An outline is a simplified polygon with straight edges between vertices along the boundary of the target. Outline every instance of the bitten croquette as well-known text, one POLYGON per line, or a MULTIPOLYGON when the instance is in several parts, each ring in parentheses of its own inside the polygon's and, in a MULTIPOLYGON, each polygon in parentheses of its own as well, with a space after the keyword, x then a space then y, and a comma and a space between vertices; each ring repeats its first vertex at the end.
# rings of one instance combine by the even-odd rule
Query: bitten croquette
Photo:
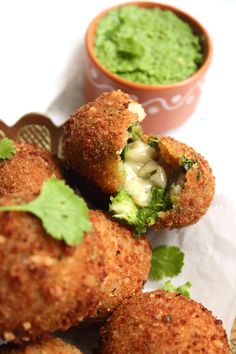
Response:
MULTIPOLYGON (((82 243, 76 247, 67 246, 63 241, 56 240, 47 234, 39 220, 30 213, 10 211, 11 212, 0 212, 0 304, 0 337, 10 342, 21 343, 39 339, 57 330, 65 330, 83 319, 93 307, 97 305, 101 282, 104 278, 103 259, 103 245, 94 227, 91 232, 85 234, 82 243)), ((32 195, 20 194, 0 199, 0 206, 21 204, 33 200, 32 195)))
POLYGON ((90 219, 94 226, 96 234, 99 236, 103 243, 104 253, 104 264, 106 275, 102 283, 99 296, 99 302, 97 308, 91 311, 86 319, 87 325, 91 324, 104 322, 104 321, 124 299, 132 296, 141 291, 150 271, 151 253, 151 248, 148 240, 144 237, 137 238, 124 226, 113 220, 100 211, 90 211, 90 219))
POLYGON ((154 226, 154 229, 162 229, 167 228, 169 229, 182 227, 196 223, 207 211, 213 199, 215 187, 215 180, 208 162, 198 153, 192 148, 170 137, 161 136, 157 147, 158 155, 158 161, 164 168, 170 181, 174 181, 174 187, 171 192, 172 203, 172 207, 168 210, 164 212, 159 212, 158 217, 154 226), (181 160, 183 156, 194 162, 193 166, 188 171, 184 171, 180 168, 181 160))
POLYGON ((218 320, 202 305, 179 294, 167 292, 163 290, 159 290, 151 293, 140 294, 124 302, 111 316, 106 324, 100 331, 100 354, 171 354, 184 353, 188 354, 193 353, 212 353, 229 354, 229 348, 226 333, 222 326, 222 322, 218 320))
POLYGON ((64 342, 62 339, 58 338, 49 338, 49 339, 41 341, 36 343, 30 344, 21 348, 7 349, 2 348, 2 350, 0 346, 0 353, 3 354, 83 354, 80 350, 73 346, 64 342))
POLYGON ((101 95, 95 101, 84 105, 78 111, 71 115, 63 127, 63 133, 62 137, 64 158, 66 163, 70 168, 89 179, 106 193, 116 193, 124 183, 125 177, 125 173, 120 167, 120 163, 121 159, 119 155, 126 144, 129 136, 128 129, 132 123, 144 118, 145 114, 141 106, 130 98, 129 95, 119 91, 113 91, 101 95))
POLYGON ((1 197, 15 193, 22 192, 39 193, 42 183, 47 179, 53 176, 59 179, 63 179, 62 173, 58 164, 57 159, 52 156, 49 152, 34 145, 17 142, 13 142, 17 152, 8 160, 0 159, 0 197, 1 197))
POLYGON ((114 91, 103 94, 94 101, 85 105, 69 118, 64 125, 63 134, 63 145, 64 157, 67 164, 80 175, 85 176, 97 186, 106 193, 113 194, 110 210, 114 217, 134 227, 136 233, 144 233, 150 226, 157 229, 182 227, 196 223, 206 212, 212 201, 214 194, 215 184, 211 169, 207 161, 192 148, 172 138, 162 136, 158 137, 146 136, 142 133, 139 121, 143 119, 145 114, 140 104, 131 100, 128 95, 119 91, 114 91), (150 210, 140 210, 146 207, 150 210))

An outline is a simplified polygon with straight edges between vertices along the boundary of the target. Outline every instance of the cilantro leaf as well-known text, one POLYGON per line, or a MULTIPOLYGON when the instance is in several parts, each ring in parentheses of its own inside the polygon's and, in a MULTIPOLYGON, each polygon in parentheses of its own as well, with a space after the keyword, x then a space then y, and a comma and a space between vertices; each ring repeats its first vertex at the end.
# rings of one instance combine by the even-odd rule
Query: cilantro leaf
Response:
POLYGON ((173 293, 176 292, 176 288, 171 281, 170 279, 169 281, 165 282, 164 287, 163 285, 163 290, 173 293))
POLYGON ((171 281, 169 279, 164 285, 163 289, 172 293, 175 292, 179 293, 189 298, 190 298, 190 294, 189 289, 191 288, 192 284, 190 282, 186 282, 186 283, 178 287, 175 287, 171 281))
POLYGON ((8 138, 4 137, 6 138, 1 139, 0 142, 0 159, 11 159, 14 154, 15 154, 16 150, 15 146, 14 145, 12 140, 8 138))
POLYGON ((184 264, 184 254, 179 248, 175 246, 171 246, 161 245, 161 246, 154 248, 152 252, 151 266, 150 277, 156 280, 160 280, 164 277, 172 277, 180 273, 184 264))
POLYGON ((186 282, 186 283, 181 286, 180 286, 176 288, 176 292, 177 292, 189 298, 190 298, 190 292, 187 290, 191 288, 192 284, 190 282, 186 282))
POLYGON ((91 229, 91 225, 88 218, 88 209, 86 204, 82 198, 75 194, 73 190, 68 186, 67 186, 63 180, 58 180, 54 178, 51 178, 43 183, 40 194, 36 199, 28 203, 22 205, 8 206, 4 206, 0 207, 0 211, 24 211, 29 212, 40 218, 45 229, 53 238, 60 240, 64 240, 67 245, 79 245, 83 238, 83 233, 91 229))
POLYGON ((184 168, 186 172, 196 163, 194 160, 189 159, 185 156, 183 154, 180 159, 182 167, 184 168))

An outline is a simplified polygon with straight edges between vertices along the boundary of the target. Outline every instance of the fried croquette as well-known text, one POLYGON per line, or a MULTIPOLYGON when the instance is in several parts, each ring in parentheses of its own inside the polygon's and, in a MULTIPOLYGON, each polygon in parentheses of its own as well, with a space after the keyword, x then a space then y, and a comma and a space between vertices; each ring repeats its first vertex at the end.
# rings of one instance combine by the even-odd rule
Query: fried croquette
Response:
MULTIPOLYGON (((55 330, 65 330, 84 318, 93 307, 97 305, 100 285, 104 277, 103 260, 103 245, 94 227, 91 232, 85 234, 82 243, 76 247, 67 246, 63 241, 55 240, 47 234, 39 220, 31 214, 24 212, 9 211, 11 212, 0 212, 0 304, 0 337, 10 342, 21 343, 42 338, 55 330)), ((29 201, 33 199, 32 195, 19 194, 0 199, 0 205, 14 205, 29 201)))
POLYGON ((208 162, 198 153, 192 148, 170 137, 159 136, 158 153, 158 162, 166 171, 168 180, 170 181, 169 189, 169 193, 172 205, 170 209, 164 212, 160 211, 154 227, 157 229, 170 228, 168 229, 182 227, 196 223, 207 211, 213 199, 215 187, 215 180, 208 162), (180 166, 183 161, 183 157, 192 163, 192 166, 185 172, 180 166))
POLYGON ((192 148, 169 137, 144 136, 138 121, 145 116, 142 106, 131 100, 128 95, 118 91, 114 91, 102 95, 93 102, 86 105, 68 119, 64 126, 63 143, 64 157, 70 167, 79 174, 85 176, 105 192, 113 194, 109 208, 114 218, 118 219, 125 223, 133 226, 136 233, 140 234, 145 232, 151 226, 157 229, 164 228, 172 228, 190 225, 196 222, 204 215, 211 203, 214 193, 214 177, 207 161, 192 148))
POLYGON ((104 93, 94 101, 84 105, 76 112, 70 116, 69 120, 64 124, 62 137, 64 158, 68 166, 83 176, 85 176, 93 182, 106 193, 116 193, 124 183, 125 179, 125 173, 120 167, 121 158, 120 154, 127 142, 129 136, 128 129, 133 123, 144 118, 145 114, 141 106, 126 94, 120 91, 113 91, 108 93, 104 93))
POLYGON ((207 353, 229 353, 229 347, 226 334, 221 321, 216 319, 209 311, 200 304, 181 295, 167 292, 163 290, 159 290, 151 293, 140 294, 124 302, 111 316, 106 324, 100 331, 100 354, 125 354, 129 353, 142 354, 146 354, 207 353))
POLYGON ((95 231, 99 236, 103 243, 104 251, 104 263, 106 275, 100 290, 99 301, 97 308, 90 312, 85 322, 88 324, 100 323, 104 321, 124 299, 132 296, 141 291, 150 271, 151 253, 151 249, 148 240, 144 237, 136 238, 128 229, 117 222, 112 220, 103 213, 99 211, 90 211, 90 219, 95 228, 95 231))
POLYGON ((0 349, 0 353, 3 354, 82 354, 80 350, 73 346, 64 342, 62 339, 58 338, 49 338, 49 339, 28 345, 21 348, 9 349, 1 349, 1 346, 0 349))
POLYGON ((57 161, 49 152, 35 145, 25 144, 27 143, 14 142, 16 153, 8 160, 0 160, 0 197, 2 197, 13 193, 24 192, 36 193, 39 192, 42 184, 45 180, 53 176, 59 179, 63 178, 62 174, 57 161))

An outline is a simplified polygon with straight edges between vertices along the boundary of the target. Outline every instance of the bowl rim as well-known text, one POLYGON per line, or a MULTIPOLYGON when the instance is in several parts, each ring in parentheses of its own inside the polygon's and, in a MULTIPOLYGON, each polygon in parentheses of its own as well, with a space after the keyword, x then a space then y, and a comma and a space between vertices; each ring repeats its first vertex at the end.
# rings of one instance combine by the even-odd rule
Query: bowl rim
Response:
POLYGON ((213 52, 213 44, 210 36, 208 32, 205 28, 196 18, 182 10, 174 6, 157 2, 143 1, 129 1, 124 3, 120 3, 107 8, 94 17, 88 26, 86 31, 85 38, 85 46, 88 54, 95 66, 99 68, 109 79, 124 86, 128 86, 130 88, 147 91, 153 91, 166 90, 176 88, 180 88, 191 83, 191 82, 204 75, 208 68, 212 60, 213 52), (192 75, 186 79, 172 84, 160 85, 156 85, 144 84, 131 81, 124 78, 118 75, 113 73, 101 64, 95 54, 94 47, 94 40, 96 29, 98 23, 106 14, 112 10, 121 7, 128 5, 136 5, 141 7, 145 7, 149 8, 158 7, 165 10, 169 10, 175 13, 176 15, 190 24, 190 26, 197 28, 199 32, 203 35, 205 39, 206 53, 205 59, 203 63, 197 71, 192 75))

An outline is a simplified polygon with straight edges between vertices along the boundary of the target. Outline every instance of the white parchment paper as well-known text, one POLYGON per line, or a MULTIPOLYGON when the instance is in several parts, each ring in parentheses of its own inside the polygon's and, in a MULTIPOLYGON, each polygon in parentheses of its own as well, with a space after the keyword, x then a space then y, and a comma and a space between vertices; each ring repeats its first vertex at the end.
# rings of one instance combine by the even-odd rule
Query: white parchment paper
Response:
MULTIPOLYGON (((205 216, 195 225, 176 230, 151 233, 150 238, 154 247, 162 244, 177 245, 185 252, 185 264, 180 275, 172 279, 174 284, 180 285, 188 281, 192 282, 191 294, 191 298, 202 303, 206 307, 213 312, 213 314, 223 321, 224 326, 229 337, 231 331, 232 325, 236 312, 236 211, 234 207, 228 199, 222 195, 216 195, 212 205, 205 216)), ((152 281, 148 281, 145 287, 145 291, 150 291, 162 286, 166 279, 162 282, 152 281)))

